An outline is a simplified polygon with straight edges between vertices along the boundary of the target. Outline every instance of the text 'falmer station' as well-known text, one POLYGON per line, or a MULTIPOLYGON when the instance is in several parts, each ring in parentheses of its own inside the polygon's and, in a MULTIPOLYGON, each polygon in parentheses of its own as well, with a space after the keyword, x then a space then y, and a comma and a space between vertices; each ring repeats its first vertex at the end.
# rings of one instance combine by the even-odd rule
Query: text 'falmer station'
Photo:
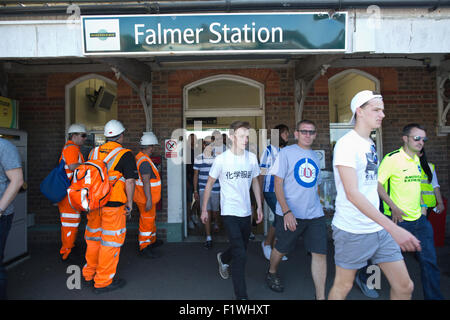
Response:
POLYGON ((280 27, 257 27, 255 22, 252 22, 251 25, 245 24, 241 27, 230 27, 226 24, 223 25, 218 22, 212 22, 207 30, 203 28, 187 28, 183 29, 177 28, 163 28, 159 22, 156 29, 146 28, 145 24, 134 24, 135 44, 137 45, 143 42, 148 45, 173 44, 198 44, 206 41, 202 38, 203 34, 208 36, 207 42, 214 44, 222 42, 235 44, 244 43, 268 43, 283 42, 283 29, 280 27))

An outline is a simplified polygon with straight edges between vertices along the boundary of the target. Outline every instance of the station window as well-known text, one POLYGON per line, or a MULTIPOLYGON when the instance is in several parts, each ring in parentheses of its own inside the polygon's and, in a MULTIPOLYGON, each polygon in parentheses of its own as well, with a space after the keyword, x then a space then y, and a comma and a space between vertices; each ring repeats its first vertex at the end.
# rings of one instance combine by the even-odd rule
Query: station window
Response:
POLYGON ((220 76, 207 78, 193 84, 186 90, 186 101, 185 106, 187 110, 225 109, 263 109, 262 91, 259 84, 253 83, 248 79, 240 79, 239 77, 222 75, 220 76))
POLYGON ((84 76, 73 81, 66 86, 66 128, 73 123, 81 123, 85 125, 88 131, 88 138, 82 151, 84 155, 88 150, 94 146, 102 144, 105 140, 103 134, 103 130, 105 123, 112 119, 117 119, 118 112, 117 99, 117 86, 115 82, 105 77, 94 74, 84 76))
MULTIPOLYGON (((352 117, 352 113, 350 107, 350 102, 354 95, 360 91, 365 90, 379 91, 379 80, 371 75, 359 70, 352 69, 341 72, 329 79, 329 105, 330 127, 330 143, 333 148, 337 140, 353 128, 353 126, 349 123, 352 117)), ((377 150, 380 155, 382 155, 381 148, 382 148, 381 139, 381 128, 372 133, 372 138, 377 145, 377 150)))

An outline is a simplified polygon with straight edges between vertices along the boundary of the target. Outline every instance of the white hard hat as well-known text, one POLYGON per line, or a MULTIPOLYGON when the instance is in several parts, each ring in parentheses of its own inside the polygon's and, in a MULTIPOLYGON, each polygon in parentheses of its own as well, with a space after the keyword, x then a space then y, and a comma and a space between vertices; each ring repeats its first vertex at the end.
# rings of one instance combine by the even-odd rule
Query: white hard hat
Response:
POLYGON ((72 124, 68 129, 67 133, 69 134, 74 133, 87 133, 86 128, 83 124, 72 124))
POLYGON ((119 135, 125 131, 125 128, 120 121, 116 120, 109 120, 111 121, 107 122, 104 128, 104 136, 107 137, 114 137, 119 135))
POLYGON ((140 144, 141 146, 158 145, 158 141, 156 136, 155 136, 153 132, 143 132, 143 135, 140 140, 140 144))

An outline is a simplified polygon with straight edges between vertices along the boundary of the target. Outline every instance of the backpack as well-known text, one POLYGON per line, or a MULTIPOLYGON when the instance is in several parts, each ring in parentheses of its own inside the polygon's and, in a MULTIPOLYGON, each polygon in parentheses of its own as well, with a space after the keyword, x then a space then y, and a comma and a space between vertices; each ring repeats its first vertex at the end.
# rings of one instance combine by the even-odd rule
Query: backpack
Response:
POLYGON ((67 189, 67 193, 70 206, 77 211, 84 211, 88 212, 105 206, 111 195, 111 191, 113 186, 117 180, 110 181, 108 174, 108 162, 124 148, 118 147, 110 152, 104 160, 95 159, 87 161, 76 168, 73 175, 71 184, 67 189))
POLYGON ((44 195, 48 199, 53 203, 58 203, 63 200, 67 193, 66 189, 70 186, 71 182, 66 173, 65 168, 65 162, 63 158, 56 168, 55 167, 41 183, 40 186, 40 190, 44 195))

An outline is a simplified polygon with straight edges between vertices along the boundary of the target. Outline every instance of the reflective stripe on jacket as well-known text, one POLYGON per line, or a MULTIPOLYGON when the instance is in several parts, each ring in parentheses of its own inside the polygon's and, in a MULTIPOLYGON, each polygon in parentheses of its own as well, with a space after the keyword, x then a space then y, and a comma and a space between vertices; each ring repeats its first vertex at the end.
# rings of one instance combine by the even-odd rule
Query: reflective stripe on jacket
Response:
POLYGON ((137 203, 146 203, 146 197, 144 192, 144 188, 143 179, 140 170, 140 166, 144 161, 149 163, 151 167, 155 177, 150 179, 150 190, 152 198, 152 203, 158 203, 161 198, 161 180, 160 175, 156 167, 151 160, 150 157, 142 152, 140 152, 135 156, 138 170, 139 178, 136 182, 136 186, 134 196, 134 201, 137 203))

